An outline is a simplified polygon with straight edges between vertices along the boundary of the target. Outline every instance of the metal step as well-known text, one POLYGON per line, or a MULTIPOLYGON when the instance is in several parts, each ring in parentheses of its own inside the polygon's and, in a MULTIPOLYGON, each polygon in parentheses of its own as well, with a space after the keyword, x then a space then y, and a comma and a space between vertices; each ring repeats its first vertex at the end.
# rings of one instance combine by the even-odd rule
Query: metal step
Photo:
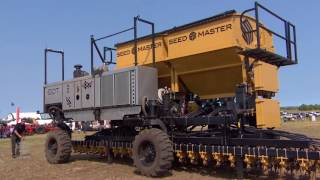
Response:
POLYGON ((240 52, 238 53, 247 57, 254 58, 279 67, 282 66, 297 64, 297 62, 293 60, 271 52, 265 50, 260 48, 255 48, 257 49, 247 49, 240 52))

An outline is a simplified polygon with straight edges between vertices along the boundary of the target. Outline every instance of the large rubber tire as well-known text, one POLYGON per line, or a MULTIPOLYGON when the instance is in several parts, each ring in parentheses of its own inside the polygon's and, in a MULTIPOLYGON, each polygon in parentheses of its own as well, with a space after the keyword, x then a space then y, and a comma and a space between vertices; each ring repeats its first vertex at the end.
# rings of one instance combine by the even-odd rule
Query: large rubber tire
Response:
POLYGON ((56 164, 65 163, 69 161, 71 154, 72 150, 72 146, 71 139, 67 132, 59 129, 60 130, 51 131, 48 133, 45 145, 45 155, 48 162, 52 164, 56 164))
POLYGON ((147 129, 140 132, 135 138, 133 145, 133 157, 134 163, 140 173, 147 176, 162 176, 170 170, 174 158, 173 153, 173 146, 167 134, 159 129, 153 128, 151 129, 147 129), (154 155, 146 156, 151 148, 154 155))

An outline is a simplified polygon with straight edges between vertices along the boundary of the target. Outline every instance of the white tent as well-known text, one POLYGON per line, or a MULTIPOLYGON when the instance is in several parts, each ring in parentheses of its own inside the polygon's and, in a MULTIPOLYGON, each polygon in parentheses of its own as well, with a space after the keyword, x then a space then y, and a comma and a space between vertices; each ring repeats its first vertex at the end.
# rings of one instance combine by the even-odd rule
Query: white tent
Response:
MULTIPOLYGON (((19 115, 20 119, 25 118, 31 118, 38 119, 42 118, 39 116, 41 115, 35 112, 22 112, 24 113, 19 113, 19 115)), ((16 113, 9 113, 4 119, 4 121, 9 121, 16 120, 16 113)))
MULTIPOLYGON (((48 124, 52 122, 52 118, 51 120, 49 116, 47 116, 41 117, 41 114, 39 114, 36 112, 22 112, 19 114, 19 118, 21 119, 25 118, 29 118, 36 119, 39 125, 41 125, 48 124)), ((16 113, 9 113, 4 119, 3 117, 3 121, 7 122, 8 125, 15 125, 16 123, 16 113)), ((45 115, 44 113, 43 115, 45 115)))

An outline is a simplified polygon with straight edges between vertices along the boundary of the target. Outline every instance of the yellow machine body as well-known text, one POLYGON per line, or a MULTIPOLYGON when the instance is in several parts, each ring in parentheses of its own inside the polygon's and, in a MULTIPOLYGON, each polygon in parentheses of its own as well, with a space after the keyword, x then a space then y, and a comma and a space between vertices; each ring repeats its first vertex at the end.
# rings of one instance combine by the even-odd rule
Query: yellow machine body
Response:
POLYGON ((280 108, 278 100, 268 99, 260 98, 262 99, 256 99, 256 117, 257 127, 280 127, 280 108))
POLYGON ((260 61, 254 64, 254 80, 255 88, 258 92, 260 90, 264 91, 273 92, 277 92, 279 91, 278 78, 278 67, 270 64, 260 61))
MULTIPOLYGON (((253 33, 246 37, 240 26, 240 14, 234 13, 220 17, 215 17, 178 27, 165 31, 156 34, 155 41, 155 65, 158 70, 159 88, 167 87, 171 88, 175 92, 188 90, 198 95, 203 99, 226 97, 230 97, 235 95, 236 86, 241 83, 248 82, 248 76, 245 68, 244 59, 245 57, 239 54, 239 51, 249 48, 253 49, 257 47, 255 34, 253 33)), ((278 67, 261 61, 254 64, 254 86, 255 90, 264 91, 275 93, 278 91, 278 67)), ((278 127, 280 123, 279 103, 275 100, 270 100, 273 102, 265 101, 256 105, 257 110, 256 113, 257 125, 261 125, 261 127, 278 127), (273 111, 274 117, 271 122, 264 120, 270 117, 266 110, 273 111), (272 105, 271 109, 267 108, 272 105)), ((119 69, 134 66, 134 41, 129 41, 116 45, 117 63, 116 68, 119 69)), ((152 66, 152 36, 147 36, 137 39, 137 65, 141 65, 152 66)), ((274 51, 272 35, 261 28, 261 47, 273 53, 274 51)), ((245 18, 250 29, 255 29, 255 24, 253 18, 246 16, 245 18)), ((249 59, 250 64, 255 60, 249 59)), ((261 102, 258 98, 256 102, 261 102)))

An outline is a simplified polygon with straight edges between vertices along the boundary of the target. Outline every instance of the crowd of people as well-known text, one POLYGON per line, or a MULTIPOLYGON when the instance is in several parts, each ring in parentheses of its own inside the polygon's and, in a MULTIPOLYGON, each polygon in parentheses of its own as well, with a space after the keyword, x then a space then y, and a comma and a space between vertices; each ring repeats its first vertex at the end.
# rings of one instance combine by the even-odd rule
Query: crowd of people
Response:
POLYGON ((0 124, 0 139, 3 138, 9 138, 11 135, 14 128, 14 126, 7 125, 5 124, 0 124))
MULTIPOLYGON (((95 130, 99 130, 103 128, 109 128, 108 123, 104 123, 102 120, 102 122, 98 122, 94 123, 90 122, 75 122, 68 124, 70 128, 71 129, 76 132, 83 132, 95 130)), ((42 134, 48 131, 53 128, 52 124, 48 124, 40 126, 38 126, 34 123, 33 123, 26 126, 26 130, 25 134, 27 135, 31 135, 35 133, 42 134)), ((7 138, 11 137, 12 134, 15 127, 14 125, 0 124, 0 139, 3 138, 7 138)), ((25 122, 26 122, 25 118, 24 121, 25 122)))
MULTIPOLYGON (((52 125, 51 124, 39 125, 36 120, 37 119, 27 118, 22 118, 21 121, 26 122, 26 126, 25 128, 26 130, 25 135, 31 135, 36 133, 38 134, 42 134, 52 129, 52 125)), ((5 138, 10 138, 16 125, 11 125, 3 123, 0 123, 0 139, 5 138)))

